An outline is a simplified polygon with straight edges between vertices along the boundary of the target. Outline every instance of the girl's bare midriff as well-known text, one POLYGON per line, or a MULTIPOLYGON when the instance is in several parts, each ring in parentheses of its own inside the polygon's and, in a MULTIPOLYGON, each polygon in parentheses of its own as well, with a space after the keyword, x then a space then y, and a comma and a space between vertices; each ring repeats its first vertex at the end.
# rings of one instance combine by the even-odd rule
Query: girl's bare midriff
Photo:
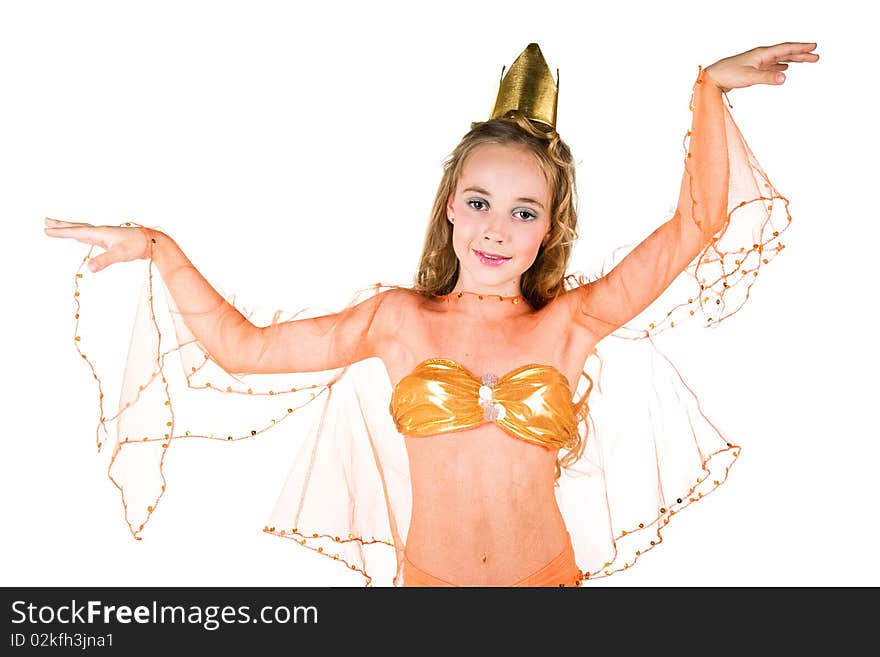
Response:
MULTIPOLYGON (((555 464, 560 452, 514 438, 491 421, 469 429, 421 438, 405 437, 412 485, 412 516, 406 540, 406 555, 415 565, 437 577, 466 585, 508 585, 531 574, 556 557, 568 544, 567 531, 555 498, 555 464)), ((393 386, 420 362, 431 357, 451 358, 478 376, 488 372, 500 376, 526 363, 553 365, 566 376, 574 392, 590 345, 589 338, 576 330, 550 306, 537 313, 524 306, 521 314, 494 320, 457 310, 453 304, 417 298, 401 314, 395 336, 407 336, 406 342, 395 341, 382 355, 393 386)))

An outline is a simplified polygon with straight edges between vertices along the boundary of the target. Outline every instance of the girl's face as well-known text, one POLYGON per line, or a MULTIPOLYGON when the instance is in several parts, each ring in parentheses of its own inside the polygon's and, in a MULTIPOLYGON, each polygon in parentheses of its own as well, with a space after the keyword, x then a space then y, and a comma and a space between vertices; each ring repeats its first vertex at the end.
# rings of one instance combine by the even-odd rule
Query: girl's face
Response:
POLYGON ((532 153, 522 146, 493 144, 483 144, 475 149, 466 160, 455 191, 447 203, 447 218, 453 225, 453 246, 460 263, 460 272, 454 291, 462 290, 507 296, 520 295, 520 277, 534 262, 539 248, 548 235, 550 227, 549 187, 540 166, 532 153))

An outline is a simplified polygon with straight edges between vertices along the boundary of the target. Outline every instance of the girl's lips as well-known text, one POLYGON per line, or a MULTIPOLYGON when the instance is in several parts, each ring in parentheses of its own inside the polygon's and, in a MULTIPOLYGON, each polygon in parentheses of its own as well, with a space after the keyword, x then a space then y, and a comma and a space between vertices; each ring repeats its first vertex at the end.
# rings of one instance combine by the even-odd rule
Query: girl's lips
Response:
POLYGON ((482 264, 490 266, 499 266, 505 263, 512 258, 506 257, 501 256, 497 257, 492 257, 487 254, 483 252, 478 250, 474 250, 474 252, 481 262, 482 264))

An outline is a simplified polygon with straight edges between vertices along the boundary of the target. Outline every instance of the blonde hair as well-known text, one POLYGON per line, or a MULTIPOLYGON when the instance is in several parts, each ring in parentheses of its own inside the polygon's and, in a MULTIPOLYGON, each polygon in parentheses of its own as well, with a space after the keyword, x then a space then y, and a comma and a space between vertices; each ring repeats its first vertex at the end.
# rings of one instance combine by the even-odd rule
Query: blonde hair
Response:
MULTIPOLYGON (((577 237, 577 203, 575 165, 570 149, 555 130, 533 122, 517 110, 512 110, 502 117, 482 122, 475 122, 443 163, 443 174, 435 196, 413 290, 426 296, 443 295, 452 291, 459 274, 459 262, 453 248, 451 223, 447 220, 446 203, 455 191, 467 159, 479 146, 486 144, 517 145, 524 146, 534 155, 544 174, 550 190, 550 231, 531 267, 523 273, 520 282, 521 294, 535 311, 542 308, 565 289, 566 272, 573 245, 577 237)), ((556 476, 561 474, 560 466, 565 467, 575 462, 583 452, 585 441, 580 435, 564 457, 557 461, 556 476)), ((583 411, 587 405, 581 403, 583 411)))
POLYGON ((561 291, 573 244, 577 237, 577 223, 575 167, 569 147, 561 139, 556 131, 534 123, 517 110, 512 110, 503 117, 475 123, 443 163, 443 173, 433 204, 414 288, 424 294, 446 294, 452 290, 457 280, 459 263, 452 244, 452 226, 447 220, 446 203, 455 190, 467 159, 475 149, 484 144, 524 145, 533 153, 543 172, 550 188, 550 231, 533 264, 522 276, 520 283, 521 293, 534 309, 541 309, 561 291))

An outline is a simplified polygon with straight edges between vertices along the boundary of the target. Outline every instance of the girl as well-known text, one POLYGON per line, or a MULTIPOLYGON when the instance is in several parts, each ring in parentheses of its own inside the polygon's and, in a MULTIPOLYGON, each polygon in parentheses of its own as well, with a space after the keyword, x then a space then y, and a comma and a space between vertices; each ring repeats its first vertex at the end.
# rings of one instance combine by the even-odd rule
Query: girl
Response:
POLYGON ((783 245, 777 241, 790 216, 774 231, 773 201, 780 198, 744 142, 722 101, 723 92, 756 84, 782 84, 788 62, 816 62, 815 43, 785 42, 724 58, 699 72, 690 109, 694 110, 677 212, 604 275, 591 282, 565 274, 576 232, 575 164, 569 149, 555 130, 555 87, 536 43, 526 49, 505 77, 525 76, 536 82, 541 94, 500 97, 491 120, 474 124, 446 161, 414 286, 375 286, 366 299, 357 298, 341 312, 256 325, 213 288, 166 233, 142 226, 102 226, 46 219, 46 234, 104 247, 88 264, 95 273, 116 262, 150 259, 149 315, 140 312, 134 335, 153 342, 132 345, 123 385, 111 476, 124 493, 127 519, 136 539, 166 488, 161 469, 169 443, 176 439, 200 436, 233 441, 265 431, 305 404, 323 396, 326 404, 315 432, 305 442, 265 531, 294 540, 361 572, 371 584, 366 563, 374 545, 394 548, 394 584, 408 586, 571 586, 624 569, 660 541, 660 530, 677 511, 719 486, 738 451, 707 422, 701 424, 685 409, 689 425, 659 427, 638 395, 640 380, 630 371, 628 412, 600 422, 604 373, 586 374, 584 365, 606 336, 648 338, 699 312, 714 325, 739 309, 729 296, 746 293, 758 271, 783 245), (173 352, 180 355, 188 386, 230 398, 279 398, 288 412, 262 416, 265 427, 205 434, 176 428, 171 380, 163 362, 173 352), (626 327, 687 271, 700 286, 660 320, 637 332, 626 327), (152 264, 167 289, 178 346, 156 356, 164 339, 155 308, 152 264), (379 361, 385 374, 358 375, 353 365, 379 361), (148 484, 133 475, 145 462, 155 475, 148 484), (123 458, 133 447, 142 451, 132 460, 123 458), (162 430, 151 427, 170 411, 162 430), (744 224, 760 231, 743 234, 744 224))

